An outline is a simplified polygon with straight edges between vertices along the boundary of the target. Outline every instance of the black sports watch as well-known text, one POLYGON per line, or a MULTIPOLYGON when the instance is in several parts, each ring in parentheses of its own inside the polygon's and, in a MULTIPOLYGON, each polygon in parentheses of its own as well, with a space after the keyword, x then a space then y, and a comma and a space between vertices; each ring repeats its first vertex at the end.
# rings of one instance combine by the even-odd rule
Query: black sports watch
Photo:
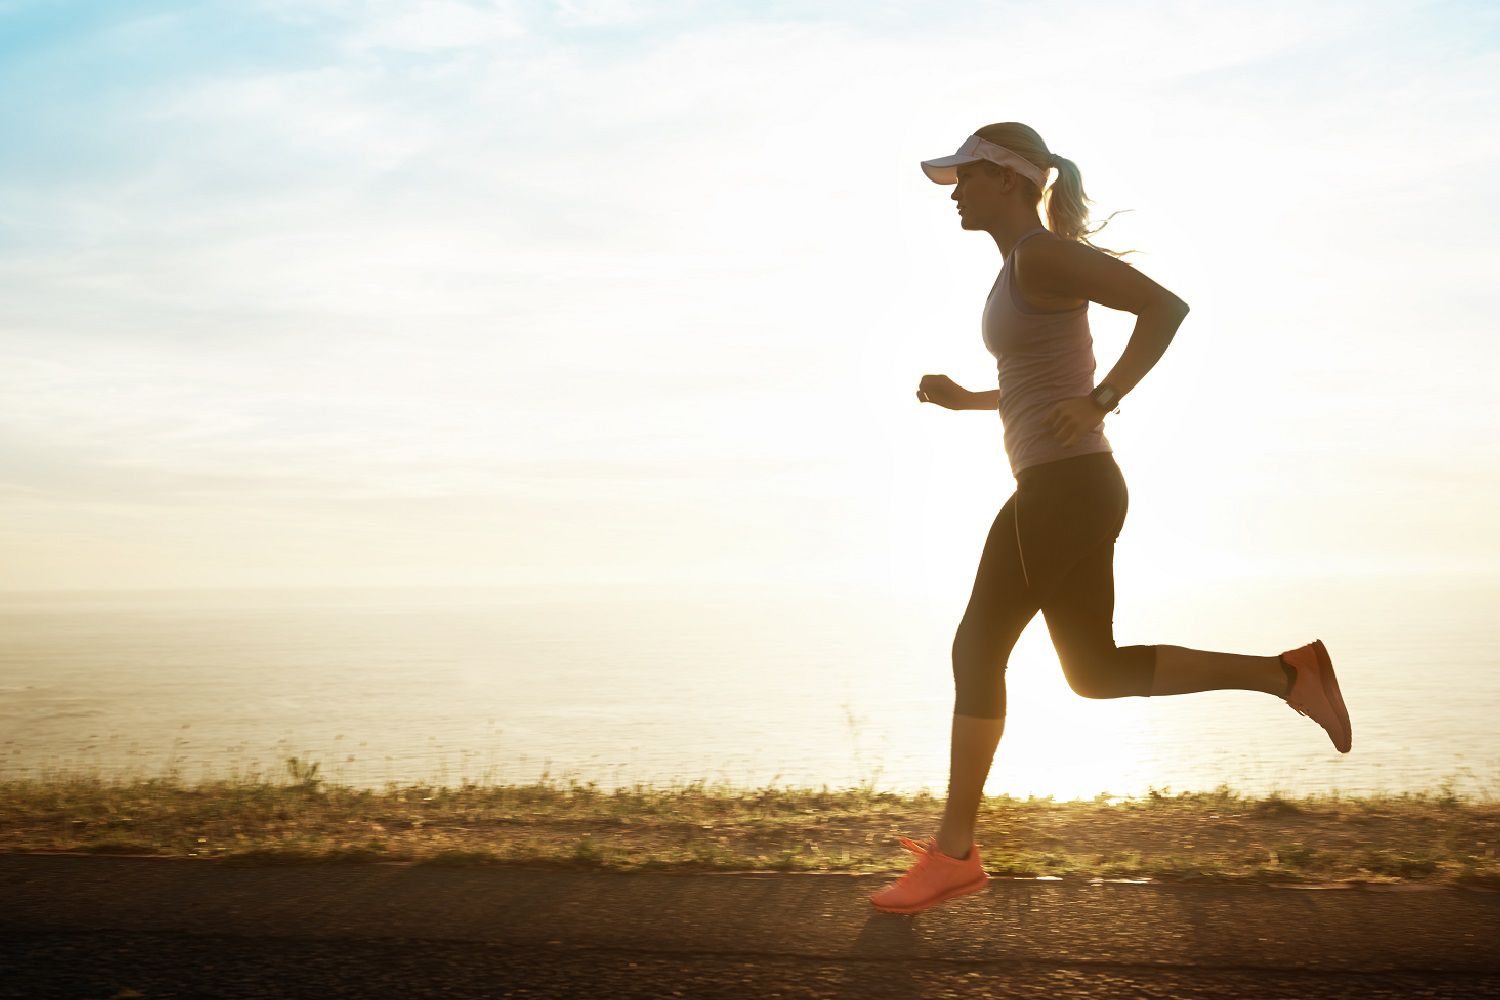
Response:
POLYGON ((1091 391, 1089 397, 1094 404, 1104 411, 1109 411, 1116 408, 1122 395, 1115 386, 1107 382, 1102 382, 1091 391))

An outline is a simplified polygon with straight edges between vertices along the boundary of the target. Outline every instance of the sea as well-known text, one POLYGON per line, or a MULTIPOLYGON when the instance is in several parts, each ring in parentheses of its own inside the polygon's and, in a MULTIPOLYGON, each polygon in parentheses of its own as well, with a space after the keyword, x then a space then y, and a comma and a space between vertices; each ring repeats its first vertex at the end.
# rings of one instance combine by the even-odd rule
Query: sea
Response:
MULTIPOLYGON (((963 601, 940 595, 782 582, 759 584, 239 589, 5 592, 0 603, 0 780, 89 775, 112 781, 172 777, 188 783, 231 778, 285 781, 315 765, 318 778, 352 786, 574 783, 607 789, 692 786, 946 792, 953 691, 949 649, 963 601)), ((1227 788, 1249 795, 1444 793, 1487 800, 1500 791, 1500 626, 1495 611, 1500 579, 1480 575, 1361 575, 1242 580, 1118 596, 1115 640, 1268 655, 1321 637, 1335 660, 1352 721, 1353 752, 1339 755, 1321 729, 1270 694, 1220 690, 1172 697, 1087 700, 1068 690, 1040 614, 1023 635, 1008 661, 1006 728, 985 789, 990 795, 1115 799, 1227 788)))

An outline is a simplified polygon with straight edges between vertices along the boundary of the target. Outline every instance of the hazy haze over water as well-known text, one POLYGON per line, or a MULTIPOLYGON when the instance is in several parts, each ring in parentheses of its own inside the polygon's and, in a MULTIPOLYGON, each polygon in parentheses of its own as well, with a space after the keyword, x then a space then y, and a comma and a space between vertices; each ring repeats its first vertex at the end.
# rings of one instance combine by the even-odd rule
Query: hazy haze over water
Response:
MULTIPOLYGON (((784 587, 779 592, 704 588, 695 592, 621 589, 539 593, 465 589, 53 594, 9 593, 0 620, 0 723, 5 777, 78 769, 116 776, 154 776, 175 765, 186 780, 257 772, 281 780, 286 756, 319 761, 325 777, 375 787, 387 782, 531 781, 541 776, 616 785, 727 781, 742 784, 945 790, 952 687, 947 650, 962 604, 945 594, 915 599, 784 587)), ((1007 728, 986 791, 1071 798, 1208 788, 1224 783, 1248 792, 1398 791, 1431 789, 1450 778, 1461 793, 1494 793, 1500 747, 1491 719, 1500 689, 1493 578, 1402 577, 1389 579, 1238 580, 1187 594, 1122 594, 1116 602, 1116 639, 1265 654, 1321 636, 1336 659, 1355 728, 1354 751, 1341 757, 1318 728, 1269 695, 1219 692, 1156 699, 1084 700, 1068 691, 1040 615, 1011 656, 1007 728)))

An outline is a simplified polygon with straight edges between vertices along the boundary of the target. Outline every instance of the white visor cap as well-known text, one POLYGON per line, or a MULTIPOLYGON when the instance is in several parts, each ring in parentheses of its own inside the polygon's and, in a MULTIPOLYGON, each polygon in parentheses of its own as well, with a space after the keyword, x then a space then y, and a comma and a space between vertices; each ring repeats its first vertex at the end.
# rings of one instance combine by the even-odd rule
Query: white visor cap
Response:
POLYGON ((975 135, 970 135, 955 154, 921 162, 921 166, 928 177, 936 183, 950 185, 957 183, 957 169, 959 165, 986 160, 995 164, 1009 167, 1034 182, 1039 190, 1044 188, 1049 168, 1040 168, 1015 152, 975 135))

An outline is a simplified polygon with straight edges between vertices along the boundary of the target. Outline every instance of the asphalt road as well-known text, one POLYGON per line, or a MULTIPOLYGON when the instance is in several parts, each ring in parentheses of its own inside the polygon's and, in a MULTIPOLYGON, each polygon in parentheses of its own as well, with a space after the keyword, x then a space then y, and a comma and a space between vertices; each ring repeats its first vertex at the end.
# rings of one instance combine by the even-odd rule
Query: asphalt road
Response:
POLYGON ((1500 893, 1450 889, 1392 891, 993 880, 986 891, 911 917, 877 912, 865 898, 891 877, 793 874, 643 874, 357 864, 239 867, 216 861, 0 854, 0 997, 871 997, 1500 997, 1500 893))

